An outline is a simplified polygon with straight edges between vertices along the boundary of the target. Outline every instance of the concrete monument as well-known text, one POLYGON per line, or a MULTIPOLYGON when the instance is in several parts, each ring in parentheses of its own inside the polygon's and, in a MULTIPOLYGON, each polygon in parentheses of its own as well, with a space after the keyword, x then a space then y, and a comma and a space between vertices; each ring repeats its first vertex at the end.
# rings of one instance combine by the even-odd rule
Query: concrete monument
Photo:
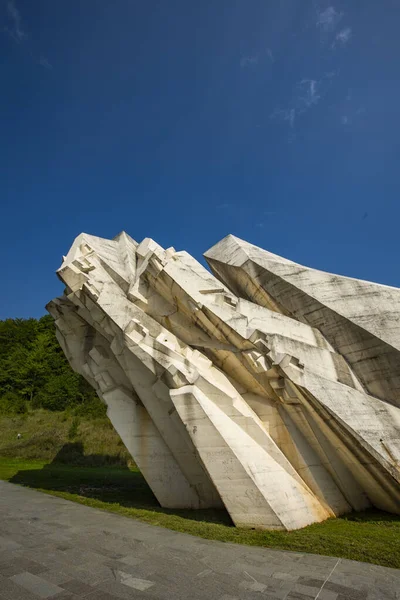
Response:
POLYGON ((74 243, 57 273, 66 286, 65 294, 47 305, 56 322, 57 337, 72 367, 89 381, 107 406, 107 414, 162 506, 174 508, 225 507, 237 526, 291 530, 344 513, 373 506, 400 515, 400 289, 330 274, 304 267, 229 235, 205 254, 214 276, 185 251, 165 250, 148 237, 139 244, 123 232, 111 241, 82 233, 74 243))

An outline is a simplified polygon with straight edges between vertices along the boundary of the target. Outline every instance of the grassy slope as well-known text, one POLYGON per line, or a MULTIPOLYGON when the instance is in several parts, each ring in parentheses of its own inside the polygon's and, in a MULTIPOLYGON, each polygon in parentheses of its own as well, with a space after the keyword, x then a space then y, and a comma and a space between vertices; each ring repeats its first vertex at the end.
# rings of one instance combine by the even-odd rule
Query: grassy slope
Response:
POLYGON ((159 505, 139 472, 136 468, 104 467, 91 468, 52 464, 40 461, 0 458, 0 478, 24 485, 86 505, 103 509, 157 525, 209 539, 334 556, 373 563, 390 567, 400 568, 400 518, 377 511, 369 511, 327 521, 292 532, 273 532, 249 530, 232 527, 227 512, 214 510, 195 511, 162 509, 159 505))
POLYGON ((16 416, 0 416, 0 457, 4 457, 64 462, 70 464, 74 464, 99 466, 107 464, 117 464, 126 465, 131 459, 120 438, 111 425, 107 418, 77 418, 65 412, 54 412, 42 410, 36 410, 26 415, 16 416), (17 440, 17 433, 22 433, 22 439, 17 440))

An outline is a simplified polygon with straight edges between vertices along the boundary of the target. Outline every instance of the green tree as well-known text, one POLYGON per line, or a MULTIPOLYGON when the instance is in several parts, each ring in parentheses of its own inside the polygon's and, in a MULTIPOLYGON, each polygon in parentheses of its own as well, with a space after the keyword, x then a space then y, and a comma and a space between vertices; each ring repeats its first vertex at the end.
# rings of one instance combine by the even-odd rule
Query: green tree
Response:
POLYGON ((94 391, 84 378, 74 372, 69 365, 56 338, 54 322, 51 316, 47 315, 39 319, 8 319, 0 322, 0 410, 12 412, 12 405, 15 404, 15 411, 23 411, 27 406, 45 408, 49 410, 57 410, 74 409, 83 415, 87 412, 91 415, 104 414, 104 408, 94 391))

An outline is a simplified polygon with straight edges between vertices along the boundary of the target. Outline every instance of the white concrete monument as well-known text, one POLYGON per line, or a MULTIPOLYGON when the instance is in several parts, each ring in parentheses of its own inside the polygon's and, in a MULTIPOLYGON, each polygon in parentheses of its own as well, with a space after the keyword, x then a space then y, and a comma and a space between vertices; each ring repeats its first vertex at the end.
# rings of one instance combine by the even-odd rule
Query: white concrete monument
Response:
POLYGON ((373 506, 400 515, 400 289, 330 274, 304 267, 229 235, 205 254, 214 276, 185 251, 165 250, 148 237, 139 244, 123 232, 111 241, 82 233, 74 243, 57 273, 66 286, 65 295, 50 302, 48 309, 55 319, 58 339, 72 367, 89 381, 106 405, 109 418, 163 507, 186 508, 226 507, 236 526, 291 530, 341 514, 373 506))

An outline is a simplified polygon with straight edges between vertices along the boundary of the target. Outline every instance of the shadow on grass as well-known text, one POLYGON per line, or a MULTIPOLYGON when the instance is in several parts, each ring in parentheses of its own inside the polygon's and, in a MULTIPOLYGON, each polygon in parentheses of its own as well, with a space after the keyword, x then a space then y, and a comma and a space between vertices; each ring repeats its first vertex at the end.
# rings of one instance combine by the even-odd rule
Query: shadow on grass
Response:
POLYGON ((363 523, 376 524, 381 526, 385 526, 385 524, 391 526, 395 525, 400 526, 400 515, 389 513, 374 507, 361 511, 354 511, 346 514, 340 515, 340 519, 344 521, 349 521, 359 523, 363 523))
POLYGON ((161 507, 141 473, 137 468, 129 468, 127 464, 112 467, 115 457, 102 455, 84 455, 82 443, 78 442, 65 444, 52 461, 41 469, 23 470, 18 471, 9 481, 32 488, 53 491, 66 492, 108 503, 115 503, 127 508, 142 509, 160 513, 179 516, 195 521, 202 521, 227 525, 233 525, 227 511, 219 509, 201 509, 197 510, 183 509, 166 509, 161 507))

